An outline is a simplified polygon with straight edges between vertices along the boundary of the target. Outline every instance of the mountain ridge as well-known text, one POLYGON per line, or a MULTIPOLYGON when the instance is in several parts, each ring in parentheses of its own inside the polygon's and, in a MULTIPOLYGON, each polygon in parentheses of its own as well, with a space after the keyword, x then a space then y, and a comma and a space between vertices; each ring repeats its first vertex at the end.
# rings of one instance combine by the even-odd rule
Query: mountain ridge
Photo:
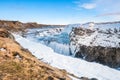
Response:
POLYGON ((25 29, 36 28, 49 27, 49 26, 53 27, 60 26, 64 27, 66 25, 53 25, 43 24, 39 24, 35 22, 21 23, 23 22, 18 21, 14 21, 4 20, 0 20, 0 28, 2 28, 12 31, 24 31, 25 29))

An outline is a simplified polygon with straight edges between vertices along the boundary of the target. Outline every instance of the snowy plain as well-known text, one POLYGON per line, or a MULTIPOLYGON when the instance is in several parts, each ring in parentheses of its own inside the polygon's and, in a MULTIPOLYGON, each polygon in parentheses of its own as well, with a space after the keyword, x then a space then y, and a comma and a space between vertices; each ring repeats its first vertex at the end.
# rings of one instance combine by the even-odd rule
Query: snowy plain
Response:
MULTIPOLYGON (((26 48, 31 51, 33 55, 35 55, 38 59, 42 59, 42 61, 43 61, 50 64, 50 65, 58 68, 67 70, 68 72, 72 73, 77 76, 79 77, 83 77, 84 75, 84 77, 93 78, 97 78, 99 80, 120 80, 120 71, 116 70, 112 68, 110 68, 106 66, 93 62, 92 63, 90 62, 85 61, 81 59, 74 58, 69 56, 61 55, 55 52, 54 51, 53 49, 42 44, 37 42, 38 41, 33 41, 26 38, 24 38, 16 34, 13 34, 17 42, 19 42, 21 45, 22 46, 25 48, 26 48)), ((78 79, 74 79, 72 80, 76 80, 78 79)))

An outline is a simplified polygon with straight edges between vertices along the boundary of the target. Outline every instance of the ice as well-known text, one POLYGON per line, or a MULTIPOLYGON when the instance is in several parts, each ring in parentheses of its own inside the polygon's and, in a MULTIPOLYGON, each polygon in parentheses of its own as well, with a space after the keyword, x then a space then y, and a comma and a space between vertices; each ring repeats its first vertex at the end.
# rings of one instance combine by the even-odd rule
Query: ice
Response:
POLYGON ((43 58, 43 61, 48 63, 52 66, 62 69, 64 69, 71 73, 80 77, 85 76, 83 77, 96 78, 100 80, 120 80, 120 71, 116 70, 100 64, 92 62, 93 63, 85 61, 81 59, 74 58, 69 56, 60 55, 60 54, 54 52, 52 48, 51 50, 51 48, 44 45, 40 43, 34 42, 25 38, 22 37, 18 35, 14 34, 16 41, 20 43, 23 47, 29 49, 32 53, 34 55, 38 58, 40 59, 43 58))

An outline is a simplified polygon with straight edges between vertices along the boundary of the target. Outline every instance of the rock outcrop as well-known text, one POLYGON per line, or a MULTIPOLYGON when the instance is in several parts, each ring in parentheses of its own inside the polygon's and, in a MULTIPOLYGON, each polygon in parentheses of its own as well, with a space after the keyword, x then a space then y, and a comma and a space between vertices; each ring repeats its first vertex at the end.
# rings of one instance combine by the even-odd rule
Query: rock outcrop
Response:
POLYGON ((72 51, 70 51, 74 53, 71 53, 75 55, 75 57, 82 58, 88 61, 93 62, 97 62, 102 64, 107 65, 111 67, 116 68, 120 67, 120 43, 119 32, 120 34, 119 30, 115 31, 117 29, 111 30, 109 30, 109 29, 105 31, 101 30, 92 30, 84 28, 74 28, 72 32, 71 33, 70 38, 71 36, 71 41, 70 46, 74 47, 72 51), (114 39, 116 40, 111 40, 114 39))
POLYGON ((24 24, 18 21, 10 21, 0 20, 0 28, 3 28, 10 31, 23 31, 24 29, 24 24))
POLYGON ((97 62, 102 64, 107 65, 111 67, 118 68, 116 67, 120 67, 120 48, 112 48, 97 46, 92 46, 94 47, 82 45, 81 44, 80 49, 75 55, 75 57, 83 58, 84 59, 91 62, 97 62))
POLYGON ((14 40, 15 40, 13 35, 8 32, 8 31, 4 29, 0 29, 0 37, 7 38, 14 40))
POLYGON ((51 67, 50 65, 46 64, 39 60, 26 49, 23 48, 16 42, 8 31, 2 29, 2 31, 0 28, 0 80, 72 80, 66 75, 68 75, 66 71, 51 67))

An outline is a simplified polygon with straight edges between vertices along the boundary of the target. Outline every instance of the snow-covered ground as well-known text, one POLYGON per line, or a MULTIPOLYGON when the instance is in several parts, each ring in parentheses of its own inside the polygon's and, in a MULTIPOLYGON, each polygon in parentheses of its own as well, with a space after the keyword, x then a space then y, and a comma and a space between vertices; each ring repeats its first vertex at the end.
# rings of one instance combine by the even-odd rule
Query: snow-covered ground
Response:
MULTIPOLYGON (((29 40, 26 38, 24 38, 18 35, 14 34, 16 41, 20 43, 23 47, 29 49, 32 53, 34 55, 39 59, 41 59, 45 62, 49 63, 50 65, 58 68, 67 70, 67 71, 76 75, 80 77, 85 76, 83 77, 96 78, 100 80, 120 80, 120 71, 113 69, 103 65, 97 63, 89 62, 79 59, 68 56, 61 55, 54 52, 54 50, 49 47, 46 46, 42 44, 35 41, 29 40)), ((73 80, 75 80, 74 78, 73 80)))
POLYGON ((90 23, 83 24, 79 27, 74 29, 73 30, 70 35, 71 35, 71 36, 70 40, 71 38, 70 46, 71 52, 74 56, 80 49, 80 46, 84 45, 87 46, 92 46, 90 47, 95 46, 99 46, 111 48, 112 47, 116 48, 120 48, 120 22, 114 23, 116 22, 112 22, 110 23, 92 23, 93 25, 92 24, 92 29, 89 27, 91 27, 90 23))
POLYGON ((78 35, 75 36, 77 37, 72 37, 78 40, 77 41, 78 43, 76 44, 79 44, 89 46, 97 46, 110 47, 120 47, 120 32, 118 33, 113 33, 109 34, 102 32, 96 31, 94 32, 90 35, 86 34, 82 36, 78 35))

